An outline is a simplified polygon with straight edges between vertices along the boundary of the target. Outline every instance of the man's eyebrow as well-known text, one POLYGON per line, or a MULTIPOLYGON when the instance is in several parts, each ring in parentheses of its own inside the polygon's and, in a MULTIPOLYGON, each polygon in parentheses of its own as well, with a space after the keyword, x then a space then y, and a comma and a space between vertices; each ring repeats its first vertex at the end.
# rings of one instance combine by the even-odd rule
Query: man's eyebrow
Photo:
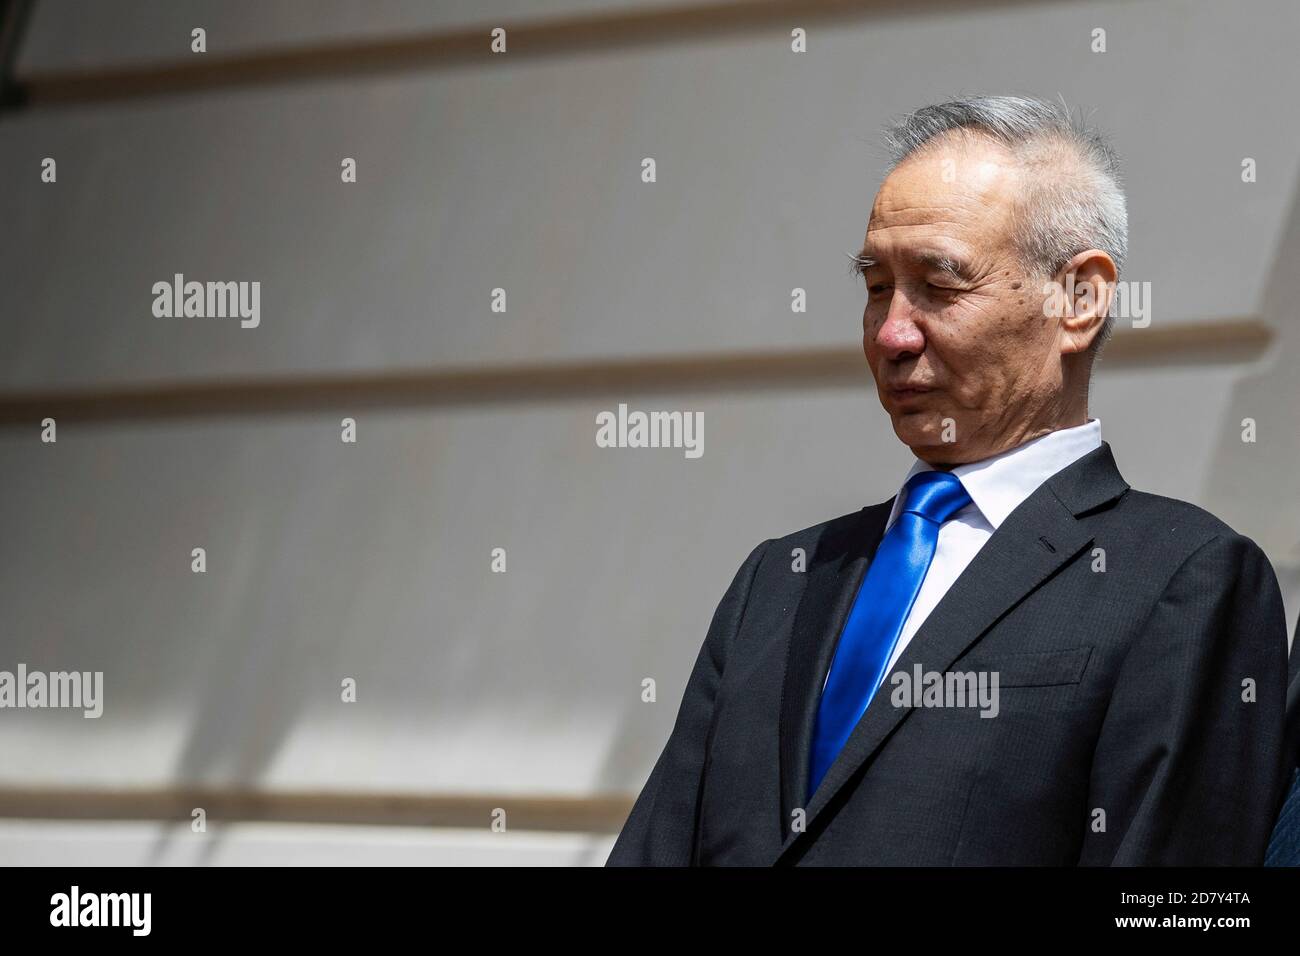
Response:
MULTIPOLYGON (((929 268, 961 281, 970 281, 972 277, 971 272, 963 261, 951 255, 935 250, 921 250, 911 256, 919 263, 929 268)), ((855 254, 847 254, 849 261, 849 270, 852 275, 865 275, 866 271, 879 265, 879 260, 864 249, 855 254)))
POLYGON ((964 262, 960 260, 941 252, 929 250, 922 250, 914 256, 921 264, 955 279, 967 281, 972 277, 964 262))
POLYGON ((861 275, 865 276, 865 271, 878 265, 878 261, 864 250, 854 254, 845 253, 849 260, 849 272, 853 275, 861 275))

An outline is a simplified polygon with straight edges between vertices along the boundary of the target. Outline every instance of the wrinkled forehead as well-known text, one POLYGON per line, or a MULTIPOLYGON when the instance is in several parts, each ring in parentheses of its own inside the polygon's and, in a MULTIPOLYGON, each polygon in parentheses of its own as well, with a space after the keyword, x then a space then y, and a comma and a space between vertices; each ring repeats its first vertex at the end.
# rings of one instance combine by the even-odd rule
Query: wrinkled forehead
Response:
POLYGON ((1009 245, 1016 198, 1023 185, 1023 170, 1007 148, 979 137, 945 136, 904 160, 886 177, 875 198, 867 230, 865 252, 878 258, 907 253, 917 244, 948 246, 969 256, 992 253, 1009 245))

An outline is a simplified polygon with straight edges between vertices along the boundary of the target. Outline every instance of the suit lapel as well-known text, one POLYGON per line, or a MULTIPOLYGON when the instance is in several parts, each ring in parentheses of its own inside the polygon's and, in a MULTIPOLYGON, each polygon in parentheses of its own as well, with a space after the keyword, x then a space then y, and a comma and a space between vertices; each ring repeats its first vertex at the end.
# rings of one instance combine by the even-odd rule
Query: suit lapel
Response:
MULTIPOLYGON (((1075 516, 1121 495, 1128 487, 1119 474, 1106 443, 1047 480, 1004 521, 946 593, 908 645, 892 672, 909 671, 918 663, 926 670, 944 671, 1008 611, 1093 541, 1075 516)), ((887 677, 806 808, 805 829, 795 834, 789 829, 793 809, 804 805, 813 724, 823 682, 846 617, 869 562, 863 551, 875 554, 892 501, 864 510, 857 553, 832 547, 826 561, 815 566, 796 616, 783 691, 781 735, 783 846, 774 863, 780 863, 843 786, 911 713, 911 708, 892 706, 887 677)))
POLYGON ((812 559, 805 589, 797 609, 787 656, 781 703, 779 741, 782 819, 782 834, 788 833, 793 809, 805 806, 809 754, 822 681, 828 670, 837 639, 880 538, 894 501, 863 509, 843 529, 819 542, 812 559))

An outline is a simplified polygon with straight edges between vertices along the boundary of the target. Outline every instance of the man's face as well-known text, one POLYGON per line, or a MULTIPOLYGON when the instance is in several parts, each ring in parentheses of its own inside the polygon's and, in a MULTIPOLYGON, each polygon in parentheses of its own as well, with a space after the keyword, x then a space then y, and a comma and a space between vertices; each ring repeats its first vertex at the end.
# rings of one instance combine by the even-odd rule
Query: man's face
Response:
POLYGON ((1013 203, 1023 176, 1012 157, 1000 146, 981 139, 963 141, 952 138, 903 162, 882 184, 871 214, 863 254, 874 261, 863 269, 869 296, 863 317, 864 349, 882 403, 900 440, 930 464, 953 465, 983 459, 1052 429, 1051 423, 1060 413, 1062 385, 1057 322, 1044 314, 1043 277, 1028 272, 1017 256, 1012 235, 1013 203))

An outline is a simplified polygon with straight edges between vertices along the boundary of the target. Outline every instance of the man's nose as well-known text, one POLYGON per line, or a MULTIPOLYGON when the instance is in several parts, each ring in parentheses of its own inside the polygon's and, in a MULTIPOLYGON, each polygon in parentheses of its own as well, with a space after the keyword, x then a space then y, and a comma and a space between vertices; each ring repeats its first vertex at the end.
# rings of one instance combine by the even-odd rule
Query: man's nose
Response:
POLYGON ((925 337, 921 327, 912 319, 912 308, 903 296, 895 293, 891 300, 889 308, 884 320, 875 331, 874 339, 878 350, 891 360, 897 360, 910 355, 919 355, 925 351, 925 337))

